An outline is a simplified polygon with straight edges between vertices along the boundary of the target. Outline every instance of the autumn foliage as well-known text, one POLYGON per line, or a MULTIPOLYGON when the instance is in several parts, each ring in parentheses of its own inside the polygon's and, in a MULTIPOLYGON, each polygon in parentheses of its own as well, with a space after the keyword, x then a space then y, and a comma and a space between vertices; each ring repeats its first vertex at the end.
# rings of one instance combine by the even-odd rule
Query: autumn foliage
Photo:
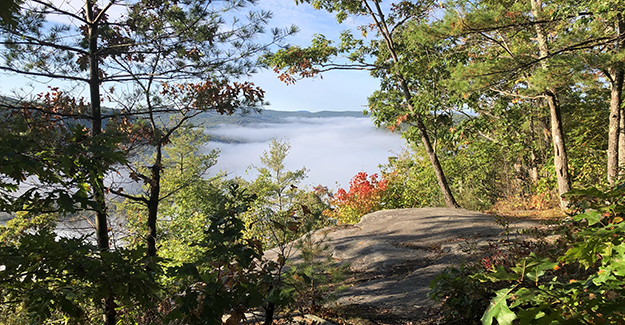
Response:
POLYGON ((369 176, 366 172, 358 172, 350 181, 349 192, 342 188, 340 188, 331 200, 331 205, 335 208, 332 210, 327 210, 323 213, 327 216, 336 220, 340 223, 355 223, 359 221, 362 216, 368 213, 382 209, 383 206, 381 202, 382 197, 387 188, 387 180, 383 179, 378 180, 378 174, 373 174, 369 176))

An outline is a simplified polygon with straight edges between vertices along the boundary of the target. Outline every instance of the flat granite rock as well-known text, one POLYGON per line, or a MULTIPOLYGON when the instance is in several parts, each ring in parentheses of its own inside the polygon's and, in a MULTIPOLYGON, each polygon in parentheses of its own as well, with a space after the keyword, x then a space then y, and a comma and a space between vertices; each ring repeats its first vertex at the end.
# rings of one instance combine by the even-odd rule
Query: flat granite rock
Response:
MULTIPOLYGON (((430 283, 444 268, 460 264, 469 257, 465 248, 478 249, 497 239, 517 233, 517 229, 539 226, 536 222, 526 221, 510 224, 507 231, 493 216, 462 209, 438 208, 417 208, 410 209, 384 210, 365 215, 359 223, 351 226, 339 226, 322 229, 315 233, 314 238, 318 239, 325 238, 333 258, 340 263, 349 263, 351 269, 356 272, 370 272, 377 275, 369 281, 359 283, 337 294, 339 298, 330 304, 346 305, 351 304, 370 304, 400 313, 417 317, 435 303, 427 298, 430 283)), ((277 250, 266 251, 266 258, 276 258, 277 250)), ((294 251, 290 258, 296 264, 299 259, 298 252, 294 251)))

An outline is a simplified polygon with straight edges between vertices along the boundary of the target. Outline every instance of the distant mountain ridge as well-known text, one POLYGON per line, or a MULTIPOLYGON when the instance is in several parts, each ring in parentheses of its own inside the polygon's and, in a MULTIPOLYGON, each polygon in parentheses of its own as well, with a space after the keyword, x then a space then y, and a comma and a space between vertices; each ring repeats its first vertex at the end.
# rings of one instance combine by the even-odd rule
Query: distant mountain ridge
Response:
POLYGON ((221 124, 246 125, 261 123, 281 124, 288 123, 293 123, 292 118, 328 118, 341 117, 364 118, 368 118, 370 115, 364 115, 363 112, 355 111, 322 111, 318 112, 300 111, 282 111, 263 109, 260 113, 252 112, 242 114, 238 112, 232 115, 222 115, 211 111, 203 113, 195 117, 192 122, 198 125, 202 125, 207 128, 214 128, 221 124))

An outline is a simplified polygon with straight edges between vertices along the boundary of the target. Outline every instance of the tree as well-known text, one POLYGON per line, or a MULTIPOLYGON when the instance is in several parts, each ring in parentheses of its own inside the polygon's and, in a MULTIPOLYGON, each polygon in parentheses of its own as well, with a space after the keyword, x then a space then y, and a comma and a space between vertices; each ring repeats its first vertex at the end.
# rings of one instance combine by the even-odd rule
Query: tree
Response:
POLYGON ((623 79, 625 73, 621 61, 623 45, 623 38, 622 34, 625 26, 621 12, 622 5, 618 2, 608 1, 594 2, 590 1, 579 3, 567 3, 570 7, 569 11, 582 11, 592 13, 590 17, 583 21, 589 28, 590 39, 598 39, 602 41, 602 46, 582 53, 589 65, 589 70, 596 69, 602 73, 610 87, 610 95, 609 104, 610 110, 608 130, 607 173, 608 184, 613 187, 621 174, 622 165, 625 160, 625 136, 623 129, 625 125, 625 117, 621 106, 622 100, 623 79))
POLYGON ((270 272, 272 279, 264 306, 265 312, 265 325, 272 324, 276 306, 285 304, 293 298, 293 288, 285 288, 285 264, 295 250, 295 241, 304 235, 328 225, 327 219, 321 213, 329 206, 321 199, 328 191, 320 185, 313 191, 308 190, 300 185, 307 172, 305 167, 292 171, 285 168, 285 160, 291 148, 287 139, 272 138, 268 150, 264 151, 260 159, 262 166, 252 166, 259 174, 255 180, 248 185, 248 190, 258 196, 244 217, 247 228, 247 237, 261 240, 263 249, 276 248, 278 253, 277 260, 269 263, 272 268, 270 272))
MULTIPOLYGON (((195 216, 200 218, 192 223, 200 227, 206 224, 206 215, 212 211, 207 206, 202 213, 197 213, 200 206, 216 204, 206 198, 212 193, 217 196, 216 192, 210 190, 210 180, 206 179, 208 171, 216 162, 218 151, 214 150, 207 153, 202 152, 204 146, 209 140, 201 128, 185 126, 172 133, 168 144, 161 147, 160 159, 158 151, 150 154, 146 157, 137 157, 133 163, 128 167, 133 178, 146 179, 140 191, 122 187, 127 184, 112 184, 113 191, 122 197, 127 198, 118 206, 119 212, 127 216, 130 234, 128 245, 135 246, 148 242, 147 238, 151 236, 156 239, 155 233, 162 233, 164 237, 159 240, 159 245, 172 246, 164 243, 169 239, 168 235, 172 233, 170 229, 173 223, 181 226, 195 216), (156 163, 160 165, 158 183, 148 176, 156 163), (201 196, 196 200, 205 201, 201 204, 190 204, 193 196, 201 196), (154 189, 158 185, 159 191, 155 196, 154 189), (146 223, 146 219, 157 218, 146 223)), ((190 254, 180 254, 176 257, 166 253, 163 258, 172 258, 181 263, 190 254)), ((148 256, 154 256, 157 248, 155 239, 148 246, 148 256)), ((194 240, 191 235, 189 244, 194 240)), ((167 251, 172 247, 165 247, 167 251)))
POLYGON ((359 27, 365 37, 371 31, 377 36, 367 45, 360 39, 355 38, 349 31, 343 32, 339 46, 332 46, 332 42, 320 35, 314 39, 311 46, 307 48, 292 47, 280 50, 265 58, 265 63, 281 74, 279 78, 287 83, 296 81, 295 77, 312 77, 324 71, 339 69, 372 70, 373 75, 381 79, 381 91, 370 98, 370 105, 374 116, 380 125, 394 120, 397 124, 404 123, 421 142, 434 169, 437 181, 448 207, 459 208, 452 193, 441 165, 425 121, 439 106, 446 106, 448 102, 436 100, 441 94, 437 80, 442 72, 432 69, 429 74, 423 73, 412 65, 412 51, 417 50, 421 56, 419 64, 427 64, 428 55, 437 51, 430 47, 432 42, 420 42, 413 37, 411 45, 408 38, 415 29, 413 25, 426 24, 429 18, 428 14, 434 6, 433 1, 416 4, 405 2, 392 6, 390 14, 386 15, 378 1, 297 1, 296 3, 310 3, 315 8, 337 13, 337 22, 342 22, 350 15, 354 17, 368 17, 370 24, 359 27), (339 55, 347 56, 348 62, 344 63, 333 61, 339 55), (429 78, 433 71, 435 76, 429 78), (367 61, 372 57, 374 62, 367 61))
MULTIPOLYGON (((161 94, 167 98, 153 98, 149 91, 150 83, 145 87, 147 107, 138 109, 138 113, 147 115, 145 120, 140 118, 138 122, 144 122, 137 132, 131 132, 130 136, 135 136, 141 144, 137 149, 155 151, 151 158, 141 161, 142 166, 126 164, 132 179, 138 182, 142 182, 147 189, 143 195, 135 195, 124 192, 123 188, 110 187, 111 192, 122 197, 136 201, 147 207, 147 254, 155 257, 157 250, 156 245, 157 235, 156 226, 159 210, 159 202, 179 189, 172 189, 168 192, 162 193, 162 178, 167 166, 165 153, 166 147, 172 140, 172 136, 177 132, 191 132, 189 120, 207 110, 215 110, 221 113, 231 114, 238 108, 248 109, 262 104, 263 91, 247 83, 230 85, 216 85, 212 82, 207 82, 200 85, 184 85, 178 88, 172 88, 164 83, 161 94), (166 106, 168 120, 163 122, 163 117, 151 103, 155 99, 160 101, 160 105, 166 106)), ((190 185, 192 179, 182 180, 175 185, 182 187, 190 185)), ((193 136, 202 138, 196 131, 193 136)), ((201 173, 193 176, 201 178, 201 173)), ((128 108, 131 113, 134 108, 128 108)))
POLYGON ((248 214, 248 224, 255 236, 263 238, 267 249, 281 244, 285 244, 294 239, 293 234, 296 232, 283 232, 275 227, 281 225, 288 226, 289 221, 293 221, 293 216, 303 189, 299 188, 301 182, 306 176, 306 167, 293 171, 287 170, 284 164, 284 160, 288 155, 291 147, 287 139, 272 138, 268 150, 264 151, 260 159, 262 166, 254 167, 260 175, 249 185, 251 191, 257 194, 258 198, 248 214), (282 236, 289 236, 288 238, 282 236))
MULTIPOLYGON (((622 85, 619 59, 621 43, 619 19, 618 3, 609 2, 572 2, 560 1, 500 2, 482 1, 474 5, 457 4, 449 1, 449 6, 455 8, 448 11, 450 26, 472 58, 471 62, 457 70, 463 72, 456 75, 456 80, 471 80, 460 82, 470 85, 471 90, 481 94, 487 89, 517 102, 526 102, 547 106, 549 113, 548 125, 551 131, 549 137, 553 147, 554 167, 560 196, 569 190, 573 181, 568 167, 569 161, 566 145, 567 138, 562 119, 564 106, 575 107, 575 104, 568 105, 565 98, 575 98, 569 95, 582 89, 576 85, 588 85, 594 80, 597 84, 610 85, 611 97, 608 101, 611 108, 608 148, 608 181, 612 184, 618 174, 618 164, 620 101, 622 85)), ((566 208, 567 202, 561 198, 561 206, 566 208)))
MULTIPOLYGON (((558 188, 560 196, 570 191, 570 180, 568 170, 568 159, 562 126, 561 109, 557 92, 553 87, 548 86, 544 88, 544 97, 548 105, 550 111, 551 133, 554 150, 554 162, 558 183, 558 188)), ((536 35, 538 42, 538 47, 540 66, 542 70, 549 70, 549 63, 546 59, 550 56, 550 51, 546 32, 541 24, 535 24, 536 35)), ((541 0, 531 0, 531 12, 535 20, 539 20, 543 18, 543 6, 541 0)), ((564 209, 568 208, 568 203, 561 198, 561 207, 564 209)))
MULTIPOLYGON (((558 190, 561 195, 569 191, 571 182, 568 171, 568 159, 562 125, 560 96, 558 92, 570 85, 571 79, 567 75, 568 71, 560 63, 572 58, 568 53, 550 44, 549 33, 557 33, 554 22, 549 20, 543 12, 543 2, 531 0, 531 3, 492 3, 488 1, 480 2, 478 6, 463 6, 458 12, 463 14, 449 14, 450 25, 462 42, 472 59, 470 63, 457 70, 463 72, 456 75, 457 79, 479 93, 485 88, 503 97, 514 98, 514 102, 525 101, 546 103, 550 113, 550 136, 553 147, 555 172, 558 184, 558 190), (532 19, 528 20, 530 14, 532 19)), ((571 45, 563 38, 557 38, 559 46, 571 45)), ((567 203, 561 198, 561 207, 566 209, 567 203)))
MULTIPOLYGON (((118 5, 115 0, 108 2, 102 9, 95 1, 85 1, 84 8, 76 9, 65 3, 52 3, 34 0, 22 3, 18 16, 20 23, 14 28, 4 24, 0 26, 2 37, 0 52, 4 60, 0 65, 0 70, 37 79, 52 79, 68 90, 53 100, 54 106, 43 106, 29 100, 4 106, 27 115, 33 111, 49 117, 58 116, 82 125, 87 129, 95 150, 85 152, 95 166, 88 179, 89 198, 94 202, 89 208, 95 212, 96 235, 99 248, 103 252, 109 250, 110 241, 107 226, 106 186, 103 179, 111 165, 110 159, 95 149, 105 146, 113 135, 125 135, 126 145, 147 144, 153 146, 158 154, 149 177, 140 179, 151 181, 150 198, 152 206, 148 237, 149 255, 155 255, 155 216, 159 194, 160 167, 159 156, 161 147, 169 141, 169 136, 196 112, 208 110, 229 113, 241 106, 256 105, 262 101, 263 92, 249 83, 238 83, 231 80, 254 73, 254 56, 296 29, 272 30, 273 39, 265 44, 253 43, 252 38, 263 31, 272 14, 265 12, 252 12, 243 20, 237 12, 255 1, 224 1, 217 3, 206 0, 196 0, 184 2, 134 1, 123 5, 124 15, 110 18, 111 8, 118 5), (89 97, 86 101, 79 96, 82 87, 88 89, 89 97), (172 126, 158 123, 171 117, 176 121, 172 126), (107 110, 102 109, 102 101, 106 101, 115 107, 107 110), (52 17, 61 17, 62 23, 50 23, 52 17), (227 23, 226 18, 231 18, 232 24, 227 23), (172 106, 176 100, 179 107, 172 106)), ((106 325, 115 323, 115 298, 111 292, 105 307, 106 325)))
POLYGON ((22 2, 21 0, 8 0, 0 3, 0 24, 4 25, 13 26, 17 25, 17 21, 15 13, 19 11, 19 7, 22 2))

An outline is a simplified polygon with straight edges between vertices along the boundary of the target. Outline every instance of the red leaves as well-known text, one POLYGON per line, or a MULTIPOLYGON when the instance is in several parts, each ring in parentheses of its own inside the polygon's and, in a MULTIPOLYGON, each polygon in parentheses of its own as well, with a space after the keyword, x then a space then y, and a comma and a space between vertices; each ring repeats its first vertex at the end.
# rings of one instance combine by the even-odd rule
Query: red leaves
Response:
POLYGON ((378 175, 374 174, 369 177, 366 172, 360 172, 354 176, 350 182, 349 192, 342 188, 338 190, 336 196, 335 194, 330 203, 335 206, 335 210, 331 212, 326 212, 326 215, 335 218, 344 223, 356 222, 365 214, 378 210, 382 208, 380 200, 387 187, 387 180, 384 179, 378 180, 378 175))
POLYGON ((8 107, 10 116, 18 116, 26 122, 32 130, 37 129, 40 133, 46 131, 54 132, 67 127, 65 120, 76 120, 84 117, 83 113, 89 109, 89 105, 85 104, 82 98, 77 100, 64 94, 59 88, 53 87, 49 87, 50 91, 45 93, 38 94, 36 100, 22 103, 13 107, 8 107))

